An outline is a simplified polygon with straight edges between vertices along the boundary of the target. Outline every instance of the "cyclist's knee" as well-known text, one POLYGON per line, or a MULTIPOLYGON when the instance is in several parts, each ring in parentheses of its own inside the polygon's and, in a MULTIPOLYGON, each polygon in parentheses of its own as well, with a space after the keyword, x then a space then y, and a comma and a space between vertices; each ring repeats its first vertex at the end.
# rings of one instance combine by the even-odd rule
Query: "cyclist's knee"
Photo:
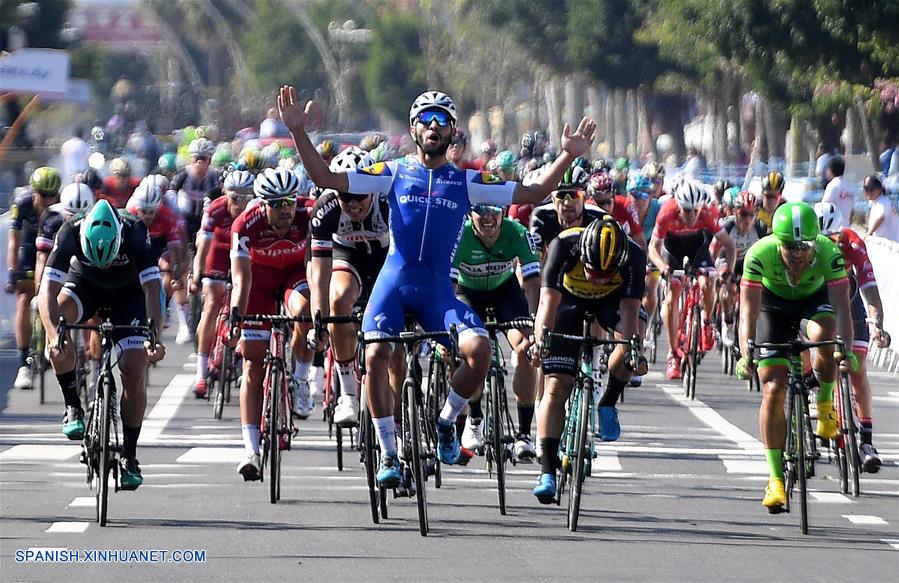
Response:
POLYGON ((387 363, 391 356, 391 349, 389 344, 385 343, 371 343, 366 346, 365 355, 367 369, 382 369, 386 368, 387 363))
POLYGON ((480 336, 473 336, 460 347, 460 352, 471 368, 481 373, 486 374, 487 369, 489 368, 492 351, 491 345, 487 338, 480 336))

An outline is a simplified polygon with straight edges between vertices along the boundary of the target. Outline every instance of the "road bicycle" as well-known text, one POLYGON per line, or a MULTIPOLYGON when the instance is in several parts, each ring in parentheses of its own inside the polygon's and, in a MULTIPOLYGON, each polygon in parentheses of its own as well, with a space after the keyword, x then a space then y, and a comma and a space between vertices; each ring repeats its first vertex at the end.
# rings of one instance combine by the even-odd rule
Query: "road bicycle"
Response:
POLYGON ((117 392, 113 370, 117 361, 112 361, 116 342, 114 337, 117 332, 146 335, 151 345, 156 345, 156 330, 152 320, 146 326, 136 325, 115 325, 107 318, 98 325, 67 324, 61 315, 57 324, 58 348, 62 353, 68 341, 66 332, 70 330, 77 332, 87 330, 99 333, 101 346, 100 365, 94 400, 88 407, 88 421, 83 439, 80 460, 87 468, 87 482, 96 492, 96 519, 100 526, 107 526, 108 500, 111 475, 115 492, 119 491, 119 459, 121 447, 119 442, 117 392))
POLYGON ((241 362, 234 348, 228 345, 227 341, 231 327, 229 310, 231 286, 228 282, 215 323, 215 334, 208 362, 207 384, 209 388, 208 397, 212 406, 214 418, 220 420, 223 414, 224 405, 231 402, 232 391, 239 382, 241 375, 241 362))
MULTIPOLYGON (((595 444, 597 411, 595 395, 602 391, 596 383, 602 379, 594 375, 594 346, 626 345, 630 348, 626 363, 632 369, 640 360, 641 342, 635 334, 630 340, 604 339, 590 335, 590 326, 595 317, 589 313, 585 319, 583 335, 579 336, 552 332, 545 328, 543 334, 543 357, 547 356, 553 340, 566 340, 581 343, 579 363, 574 386, 568 399, 566 420, 560 440, 559 455, 561 466, 558 471, 556 504, 560 505, 567 489, 568 497, 567 526, 572 531, 577 531, 584 479, 592 473, 592 460, 596 457, 595 444)), ((598 359, 602 361, 607 353, 600 349, 598 359)))
POLYGON ((683 358, 681 362, 681 370, 685 397, 695 399, 698 366, 704 356, 704 352, 701 347, 702 311, 702 304, 703 294, 699 279, 701 275, 711 276, 715 273, 713 269, 693 267, 690 263, 689 258, 685 256, 684 261, 685 268, 681 270, 672 270, 672 277, 685 278, 684 292, 682 299, 682 307, 677 334, 677 341, 678 347, 683 347, 683 358))

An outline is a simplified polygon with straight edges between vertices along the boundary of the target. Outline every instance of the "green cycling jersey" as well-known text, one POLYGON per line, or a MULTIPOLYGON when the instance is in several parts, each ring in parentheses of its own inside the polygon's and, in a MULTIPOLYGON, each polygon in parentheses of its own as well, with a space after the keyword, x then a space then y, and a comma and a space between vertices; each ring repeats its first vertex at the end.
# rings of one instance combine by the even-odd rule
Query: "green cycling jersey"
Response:
POLYGON ((780 254, 781 242, 772 234, 761 239, 749 248, 745 255, 742 279, 743 285, 761 287, 780 297, 787 299, 804 299, 821 289, 823 286, 847 280, 845 262, 837 244, 824 235, 818 235, 815 241, 814 258, 796 283, 791 281, 780 254))
POLYGON ((466 220, 454 255, 450 276, 452 280, 462 287, 480 291, 490 291, 497 288, 514 275, 516 258, 520 263, 522 275, 525 279, 539 275, 539 263, 532 243, 524 227, 511 219, 502 218, 500 234, 496 242, 488 249, 475 233, 471 220, 466 220))

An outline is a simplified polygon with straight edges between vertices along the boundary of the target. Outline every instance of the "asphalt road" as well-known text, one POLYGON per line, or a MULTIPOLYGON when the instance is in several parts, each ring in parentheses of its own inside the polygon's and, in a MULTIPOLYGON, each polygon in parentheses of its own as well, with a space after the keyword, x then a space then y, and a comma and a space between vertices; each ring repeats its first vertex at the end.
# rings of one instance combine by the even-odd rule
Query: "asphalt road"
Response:
MULTIPOLYGON (((899 569, 899 377, 872 373, 877 445, 885 461, 877 475, 863 474, 861 498, 840 496, 835 466, 823 459, 811 484, 810 535, 800 534, 798 514, 769 515, 760 505, 767 473, 757 428, 758 395, 719 373, 716 354, 703 363, 696 402, 684 401, 679 385, 663 381, 660 362, 640 389, 629 389, 621 409, 622 439, 598 445, 600 457, 587 484, 578 533, 566 530, 564 508, 539 505, 530 493, 538 471, 537 465, 520 465, 509 470, 509 515, 499 516, 494 485, 480 458, 464 468, 446 468, 443 488, 428 490, 431 535, 420 537, 414 500, 392 500, 390 519, 377 526, 371 524, 363 468, 348 451, 346 471, 336 471, 334 447, 319 414, 300 424, 299 447, 285 454, 281 503, 269 504, 267 483, 245 483, 235 471, 242 454, 237 404, 227 405, 223 421, 214 421, 208 402, 195 400, 188 387, 194 369, 186 349, 169 344, 169 357, 152 373, 147 416, 138 452, 146 482, 138 491, 111 494, 109 526, 102 528, 92 521, 94 493, 86 485, 77 447, 60 435, 61 397, 53 381, 49 402, 41 407, 34 392, 10 391, 0 422, 0 581, 197 581, 316 580, 667 581, 898 581, 899 569), (26 549, 69 549, 77 552, 78 563, 25 563, 26 549), (167 551, 144 557, 148 562, 90 562, 94 550, 167 551)), ((0 380, 4 391, 12 383, 14 353, 0 353, 0 380)))

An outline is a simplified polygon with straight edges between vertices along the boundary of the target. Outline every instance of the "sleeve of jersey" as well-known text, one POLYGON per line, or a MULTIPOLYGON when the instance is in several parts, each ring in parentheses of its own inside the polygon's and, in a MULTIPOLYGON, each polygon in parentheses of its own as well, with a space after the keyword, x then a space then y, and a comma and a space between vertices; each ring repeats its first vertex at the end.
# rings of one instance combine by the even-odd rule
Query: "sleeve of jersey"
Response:
POLYGON ((563 239, 557 238, 550 243, 547 251, 541 276, 541 287, 558 290, 562 290, 562 275, 564 273, 567 255, 563 239))
POLYGON ((210 209, 208 205, 204 210, 201 222, 201 229, 199 233, 199 236, 205 239, 214 239, 214 231, 215 225, 214 220, 210 213, 210 209))
POLYGON ((636 207, 631 201, 626 208, 628 215, 628 221, 630 225, 631 233, 634 234, 642 232, 642 225, 640 224, 639 217, 636 207))
POLYGON ((509 181, 503 181, 492 174, 488 172, 479 172, 472 170, 466 170, 466 179, 469 201, 473 204, 481 203, 502 206, 507 206, 511 204, 515 188, 517 183, 509 181))
POLYGON ((152 249, 149 233, 146 227, 142 221, 135 221, 132 226, 128 231, 127 248, 131 253, 139 273, 139 278, 142 285, 155 279, 161 279, 161 275, 156 258, 152 249))
POLYGON ((521 272, 523 279, 539 276, 540 268, 539 260, 536 253, 536 247, 533 239, 524 228, 524 227, 513 221, 512 224, 516 226, 516 233, 518 237, 519 245, 519 250, 517 254, 519 259, 521 272))
POLYGON ((642 299, 645 292, 646 255, 642 248, 633 241, 629 241, 629 247, 630 259, 628 263, 628 267, 622 287, 623 297, 633 299, 642 299))
POLYGON ((52 250, 55 231, 58 227, 54 215, 45 215, 41 220, 39 226, 35 244, 38 252, 44 253, 48 253, 52 250))
POLYGON ((230 253, 230 258, 245 258, 249 260, 250 256, 249 245, 249 238, 246 231, 246 224, 243 219, 246 213, 232 224, 231 235, 232 240, 230 253))
POLYGON ((339 224, 340 212, 339 202, 335 199, 318 208, 314 207, 311 212, 311 241, 310 245, 313 257, 329 258, 332 257, 333 246, 333 236, 336 231, 339 224))
POLYGON ((764 243, 758 242, 747 250, 744 260, 744 264, 743 273, 741 279, 741 286, 746 287, 763 288, 764 267, 760 257, 760 251, 767 247, 764 243))
POLYGON ((652 234, 652 238, 663 239, 665 238, 668 232, 669 225, 668 224, 673 218, 667 208, 663 205, 656 218, 656 222, 652 234))
POLYGON ((396 162, 380 162, 371 166, 347 172, 348 186, 348 192, 355 194, 369 194, 378 193, 387 194, 390 190, 396 176, 397 170, 396 162))
POLYGON ((23 227, 21 205, 20 201, 17 200, 13 202, 10 208, 11 223, 10 230, 21 231, 23 227))
POLYGON ((852 251, 852 263, 858 283, 859 289, 864 289, 877 286, 877 284, 872 264, 868 255, 866 246, 863 240, 851 231, 854 236, 850 240, 850 247, 852 251))
POLYGON ((848 273, 847 275, 845 260, 837 245, 827 238, 825 245, 825 253, 824 257, 826 264, 825 280, 828 286, 836 285, 848 282, 848 273))
POLYGON ((70 262, 76 251, 78 243, 78 238, 72 226, 72 222, 68 222, 63 225, 58 233, 53 247, 48 258, 43 274, 43 278, 61 284, 65 282, 66 276, 70 266, 70 262))

